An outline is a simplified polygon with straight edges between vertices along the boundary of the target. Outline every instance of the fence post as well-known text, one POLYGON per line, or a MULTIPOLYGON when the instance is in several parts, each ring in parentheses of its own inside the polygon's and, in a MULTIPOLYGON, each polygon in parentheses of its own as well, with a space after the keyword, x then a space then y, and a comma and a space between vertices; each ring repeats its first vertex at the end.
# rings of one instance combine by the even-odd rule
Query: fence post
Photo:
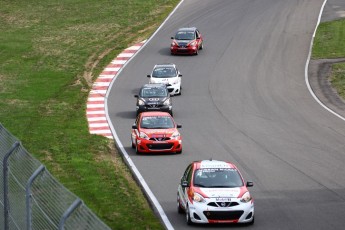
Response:
POLYGON ((32 223, 31 206, 31 187, 33 182, 40 173, 45 170, 45 168, 42 164, 31 176, 28 181, 26 187, 26 210, 27 230, 31 230, 32 228, 32 223))
POLYGON ((9 214, 8 193, 8 159, 10 156, 16 149, 20 144, 18 141, 14 143, 11 148, 6 154, 3 159, 3 174, 4 196, 4 230, 8 230, 9 228, 9 222, 8 218, 9 214))
POLYGON ((64 226, 66 221, 68 218, 76 208, 78 208, 82 203, 82 202, 78 197, 72 204, 65 212, 61 218, 59 224, 58 230, 64 230, 64 226))

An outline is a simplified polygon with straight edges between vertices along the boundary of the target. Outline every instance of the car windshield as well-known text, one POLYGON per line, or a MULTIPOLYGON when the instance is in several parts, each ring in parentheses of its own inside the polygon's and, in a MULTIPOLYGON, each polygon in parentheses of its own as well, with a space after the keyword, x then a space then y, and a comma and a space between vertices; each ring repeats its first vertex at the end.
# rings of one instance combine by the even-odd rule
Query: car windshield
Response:
POLYGON ((157 67, 153 70, 152 77, 159 78, 169 78, 176 77, 177 73, 176 69, 172 67, 157 67))
POLYGON ((171 117, 169 116, 144 116, 142 119, 140 124, 141 128, 150 129, 163 129, 174 128, 174 123, 171 117))
POLYGON ((145 98, 146 97, 167 97, 168 95, 168 90, 162 87, 157 87, 155 88, 142 88, 140 92, 140 96, 145 98))
POLYGON ((216 188, 214 187, 223 188, 230 188, 239 187, 243 186, 243 182, 239 173, 236 169, 230 168, 207 168, 203 169, 199 169, 195 171, 193 184, 197 187, 201 187, 216 188))
POLYGON ((192 40, 196 39, 194 37, 194 32, 190 31, 180 31, 176 33, 175 38, 177 40, 192 40))

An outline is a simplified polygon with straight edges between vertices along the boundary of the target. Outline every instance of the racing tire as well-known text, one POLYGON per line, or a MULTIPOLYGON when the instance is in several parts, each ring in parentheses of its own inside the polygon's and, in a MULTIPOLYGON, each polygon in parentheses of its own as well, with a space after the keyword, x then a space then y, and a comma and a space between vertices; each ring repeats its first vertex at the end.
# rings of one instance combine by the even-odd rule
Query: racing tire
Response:
POLYGON ((197 47, 195 54, 196 55, 198 55, 199 51, 199 49, 197 47))
POLYGON ((255 217, 254 215, 252 221, 247 224, 249 225, 253 225, 255 221, 255 217))
POLYGON ((202 50, 203 48, 203 43, 202 43, 199 49, 202 50))
POLYGON ((177 193, 177 210, 179 214, 185 213, 184 212, 184 211, 182 207, 181 206, 179 196, 177 193))
POLYGON ((191 222, 190 213, 188 205, 186 207, 186 212, 185 210, 186 216, 186 221, 187 225, 191 225, 193 224, 192 220, 191 222))
POLYGON ((181 95, 182 93, 182 87, 180 87, 179 92, 177 95, 181 95))
POLYGON ((177 154, 181 154, 182 152, 182 148, 181 150, 176 152, 177 154))
POLYGON ((131 148, 134 149, 135 149, 136 146, 135 145, 133 142, 132 136, 131 138, 131 148))
POLYGON ((142 154, 141 153, 139 150, 137 142, 135 146, 136 154, 138 155, 142 154))

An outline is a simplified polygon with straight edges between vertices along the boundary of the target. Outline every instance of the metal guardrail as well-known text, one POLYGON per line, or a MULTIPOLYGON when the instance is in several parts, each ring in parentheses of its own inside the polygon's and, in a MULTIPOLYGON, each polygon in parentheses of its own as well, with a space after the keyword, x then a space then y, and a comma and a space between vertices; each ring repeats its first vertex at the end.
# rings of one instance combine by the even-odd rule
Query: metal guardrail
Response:
POLYGON ((89 230, 93 229, 102 230, 110 230, 110 228, 101 221, 77 196, 72 193, 56 180, 41 163, 25 150, 20 141, 5 129, 0 122, 0 162, 1 166, 0 179, 0 230, 33 230, 48 230, 53 229, 64 230, 89 230))

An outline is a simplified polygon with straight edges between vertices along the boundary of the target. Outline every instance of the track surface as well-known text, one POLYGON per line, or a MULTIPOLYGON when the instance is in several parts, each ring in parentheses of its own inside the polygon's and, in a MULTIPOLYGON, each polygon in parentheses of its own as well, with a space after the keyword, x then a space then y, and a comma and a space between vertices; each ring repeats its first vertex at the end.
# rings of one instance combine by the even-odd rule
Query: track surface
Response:
MULTIPOLYGON (((254 180, 254 187, 250 189, 255 198, 256 222, 249 229, 345 229, 345 195, 345 123, 322 108, 311 96, 305 83, 304 72, 311 39, 324 0, 186 0, 162 28, 122 71, 116 80, 108 96, 107 102, 109 117, 123 145, 161 205, 175 229, 210 229, 216 226, 186 226, 184 216, 176 213, 176 190, 178 181, 188 163, 194 160, 213 158, 232 161, 240 168, 246 180, 254 180), (183 74, 183 94, 173 98, 175 120, 183 125, 181 132, 183 136, 183 153, 179 155, 145 155, 137 156, 130 146, 130 130, 135 118, 135 101, 134 97, 141 85, 148 82, 147 74, 152 70, 154 63, 174 62, 183 74), (197 26, 205 37, 205 49, 196 56, 170 56, 169 51, 170 38, 178 28, 184 26, 197 26)), ((235 229, 241 226, 230 226, 235 229)))

